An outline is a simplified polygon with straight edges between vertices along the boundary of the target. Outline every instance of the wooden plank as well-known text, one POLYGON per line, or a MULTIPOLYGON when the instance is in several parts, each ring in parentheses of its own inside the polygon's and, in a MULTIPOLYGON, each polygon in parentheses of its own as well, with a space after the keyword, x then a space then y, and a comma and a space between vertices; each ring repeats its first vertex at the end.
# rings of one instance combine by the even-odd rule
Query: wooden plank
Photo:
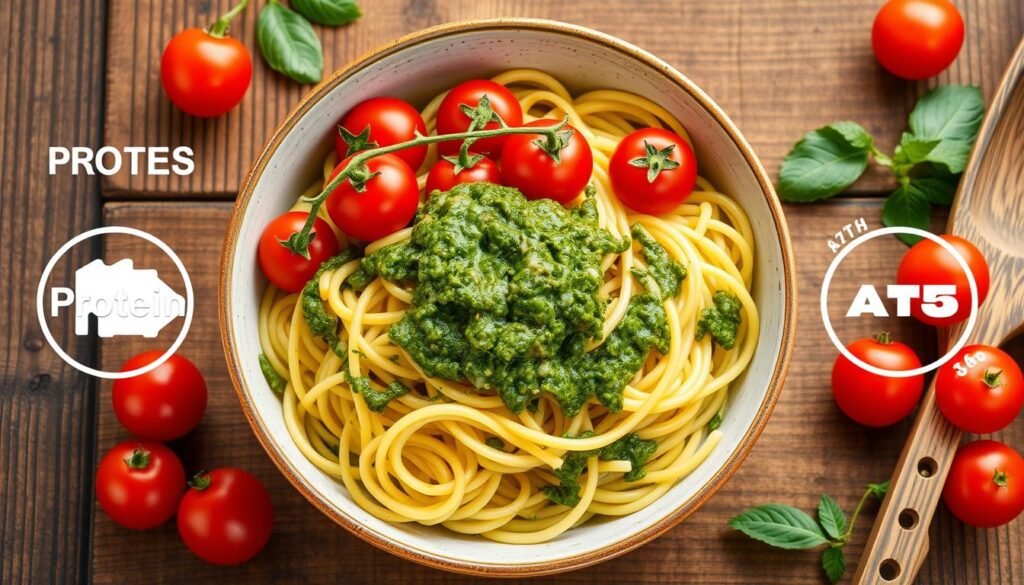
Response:
MULTIPOLYGON (((7 39, 0 69, 0 248, 4 251, 0 266, 0 318, 2 367, 0 380, 0 583, 80 583, 84 578, 82 555, 88 546, 94 393, 91 381, 63 362, 43 341, 34 301, 41 270, 62 243, 99 222, 99 182, 91 177, 47 176, 48 146, 98 146, 101 127, 104 2, 93 0, 73 3, 55 0, 7 4, 0 14, 0 37, 7 39)), ((70 327, 55 327, 54 336, 71 355, 84 362, 95 358, 95 343, 74 336, 70 327)), ((79 248, 55 269, 53 278, 67 280, 86 258, 87 249, 79 248)))
MULTIPOLYGON (((778 551, 755 542, 727 528, 726 520, 746 507, 772 501, 789 503, 811 512, 824 490, 850 510, 868 483, 887 479, 908 431, 908 422, 883 430, 865 429, 845 419, 833 403, 829 387, 830 366, 836 355, 821 326, 816 300, 826 265, 831 259, 824 237, 863 216, 872 227, 878 227, 879 201, 842 198, 833 204, 790 206, 787 211, 794 237, 800 283, 800 329, 790 375, 772 419, 747 461, 729 483, 688 521, 636 552, 601 565, 544 581, 583 585, 630 582, 671 583, 687 582, 780 585, 818 585, 824 581, 816 553, 778 551)), ((182 351, 204 371, 210 390, 210 407, 197 432, 172 446, 184 457, 188 470, 239 464, 257 474, 271 490, 278 523, 268 548, 252 562, 233 569, 212 568, 186 552, 172 525, 142 535, 117 528, 101 511, 95 515, 92 569, 96 583, 172 583, 179 582, 258 583, 274 581, 321 582, 470 583, 474 580, 423 568, 380 551, 348 534, 309 505, 278 473, 251 434, 232 391, 220 347, 215 294, 220 245, 230 209, 227 203, 108 203, 105 222, 142 228, 164 239, 183 257, 197 291, 196 322, 182 351)), ((932 530, 932 553, 921 576, 921 583, 998 584, 1017 582, 1024 571, 1024 521, 997 530, 977 531, 962 526, 941 509, 932 530)), ((894 240, 879 240, 873 254, 852 254, 849 269, 859 280, 836 278, 836 294, 852 294, 856 282, 882 283, 889 279, 905 247, 894 240)), ((101 452, 126 436, 110 410, 108 385, 102 386, 97 434, 101 452)), ((927 328, 904 323, 894 328, 895 336, 920 349, 924 357, 933 353, 935 338, 927 328)), ((125 256, 162 270, 171 270, 151 248, 134 245, 107 249, 108 262, 125 256)), ((103 343, 103 362, 109 368, 144 344, 122 338, 116 345, 103 343)), ((852 564, 861 551, 875 508, 869 505, 848 548, 852 564)), ((1003 441, 1024 445, 1024 428, 1019 425, 1002 434, 1003 441)), ((839 331, 846 339, 874 332, 864 323, 839 331)))
MULTIPOLYGON (((527 16, 561 20, 595 28, 630 41, 665 59, 694 80, 726 109, 749 139, 773 176, 787 149, 806 131, 837 119, 855 119, 871 131, 883 148, 891 147, 905 128, 907 113, 918 95, 934 83, 972 83, 981 85, 989 97, 1024 27, 1024 13, 1018 0, 955 0, 967 23, 967 38, 959 58, 949 70, 930 82, 906 83, 884 72, 872 58, 869 30, 880 0, 649 0, 641 6, 628 0, 569 2, 486 0, 378 0, 364 5, 366 15, 355 25, 340 29, 320 29, 328 73, 386 41, 424 27, 450 21, 507 16, 527 16)), ((217 120, 191 119, 172 107, 160 88, 158 64, 164 46, 174 33, 186 27, 207 25, 234 0, 195 2, 187 0, 111 0, 105 141, 112 146, 189 145, 196 151, 197 171, 190 177, 133 177, 123 173, 104 180, 104 191, 112 197, 174 198, 178 197, 231 198, 237 192, 241 180, 270 133, 307 90, 269 70, 259 57, 255 42, 256 7, 250 7, 233 26, 234 33, 250 48, 256 61, 252 86, 239 109, 217 120)), ((878 193, 894 187, 884 171, 874 169, 852 189, 858 193, 878 193)))

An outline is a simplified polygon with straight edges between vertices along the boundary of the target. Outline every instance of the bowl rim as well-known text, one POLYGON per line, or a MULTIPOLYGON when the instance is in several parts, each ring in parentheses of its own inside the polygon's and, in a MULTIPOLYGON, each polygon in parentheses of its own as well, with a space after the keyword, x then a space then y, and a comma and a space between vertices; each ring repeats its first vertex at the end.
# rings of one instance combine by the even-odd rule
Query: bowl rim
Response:
POLYGON ((766 425, 780 394, 792 354, 796 321, 796 278, 790 236, 781 205, 765 170, 749 144, 723 110, 700 88, 672 66, 645 50, 608 34, 577 25, 552 20, 529 18, 495 18, 453 22, 422 29, 385 44, 359 57, 337 70, 303 97, 274 132, 250 168, 236 199, 225 236, 219 272, 218 305, 221 339, 233 388, 248 422, 260 444, 286 479, 316 508, 354 535, 387 552, 429 567, 471 575, 499 577, 537 576, 573 570, 596 564, 630 552, 659 536, 684 520, 719 490, 737 470, 750 451, 766 425), (306 481, 272 445, 250 399, 234 349, 230 320, 231 271, 242 220, 257 183, 270 159, 286 136, 315 103, 357 71, 401 50, 454 33, 505 30, 545 31, 585 39, 643 62, 657 70, 694 99, 723 129, 743 156, 756 178, 772 216, 782 253, 783 295, 783 328, 778 356, 761 405, 733 453, 702 487, 668 514, 637 534, 593 551, 564 558, 533 563, 495 563, 481 564, 428 554, 387 539, 339 514, 313 491, 306 481))

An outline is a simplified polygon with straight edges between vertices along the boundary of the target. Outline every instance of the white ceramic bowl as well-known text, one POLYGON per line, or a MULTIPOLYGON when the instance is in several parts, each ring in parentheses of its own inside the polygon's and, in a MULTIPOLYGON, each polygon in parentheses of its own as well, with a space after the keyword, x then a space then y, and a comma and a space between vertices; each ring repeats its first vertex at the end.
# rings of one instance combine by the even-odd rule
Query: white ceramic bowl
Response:
POLYGON ((588 565, 630 551, 678 523, 712 495, 738 467, 765 425, 779 393, 790 353, 795 322, 795 284, 792 254, 784 218, 768 177, 743 137, 713 101, 674 68, 633 45, 588 29, 551 21, 505 19, 444 25, 419 32, 382 47, 340 70, 316 88, 291 112, 254 164, 237 199, 223 253, 220 292, 222 338, 237 394, 257 437, 281 471, 316 507, 364 540, 411 560, 453 571, 498 575, 549 574, 588 565), (519 67, 541 68, 563 82, 575 93, 594 88, 618 88, 649 97, 677 116, 694 140, 702 175, 739 202, 751 219, 756 240, 756 263, 753 293, 763 320, 756 353, 745 376, 736 383, 721 428, 725 437, 711 456, 655 503, 631 515, 612 519, 594 519, 545 544, 508 545, 415 524, 388 524, 357 507, 341 483, 315 468, 297 449, 285 428, 280 400, 268 389, 258 363, 257 310, 266 282, 256 265, 257 242, 266 223, 289 207, 299 191, 321 172, 322 158, 331 148, 336 121, 355 104, 373 96, 394 95, 418 104, 461 81, 519 67))

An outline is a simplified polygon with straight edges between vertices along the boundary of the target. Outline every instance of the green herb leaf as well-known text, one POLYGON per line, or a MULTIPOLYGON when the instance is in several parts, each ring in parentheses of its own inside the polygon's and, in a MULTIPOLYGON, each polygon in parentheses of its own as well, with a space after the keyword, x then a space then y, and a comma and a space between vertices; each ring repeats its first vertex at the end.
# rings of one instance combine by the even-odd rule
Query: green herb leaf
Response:
POLYGON ((775 547, 786 549, 810 549, 827 543, 828 539, 812 518, 802 511, 793 507, 779 504, 768 504, 746 510, 729 521, 729 525, 750 537, 775 547))
POLYGON ((942 141, 938 139, 921 138, 909 133, 903 133, 900 144, 896 148, 894 156, 895 160, 898 164, 914 164, 926 161, 929 155, 942 141))
POLYGON ((261 10, 257 24, 257 39, 262 55, 271 68, 301 83, 308 84, 316 83, 321 80, 324 63, 321 44, 309 21, 299 14, 281 5, 276 0, 272 0, 261 10))
POLYGON ((840 581, 845 573, 846 567, 846 562, 845 555, 840 547, 829 547, 822 553, 822 565, 827 577, 832 583, 836 583, 840 581))
POLYGON ((847 519, 845 514, 838 504, 830 497, 826 494, 821 494, 817 513, 818 519, 826 534, 834 539, 841 539, 847 529, 847 519))
MULTIPOLYGON (((882 223, 886 226, 900 226, 913 227, 925 230, 929 229, 931 210, 931 206, 926 195, 912 182, 897 189, 886 200, 882 209, 882 223)), ((909 245, 913 245, 920 241, 920 237, 908 234, 896 234, 900 240, 909 245)))
POLYGON ((930 204, 947 206, 951 205, 955 196, 958 184, 958 178, 950 176, 927 176, 929 177, 911 178, 911 185, 922 194, 930 204))
POLYGON ((785 157, 779 175, 779 193, 783 200, 794 202, 806 202, 830 197, 844 190, 856 181, 866 169, 873 139, 862 127, 853 122, 846 121, 832 124, 806 134, 785 157))
POLYGON ((887 493, 890 485, 890 481, 886 481, 881 483, 871 483, 867 484, 867 488, 875 498, 879 500, 883 500, 887 493))
POLYGON ((970 145, 974 142, 984 115, 984 100, 980 89, 974 86, 956 85, 947 85, 933 89, 919 99, 909 117, 909 125, 912 132, 917 138, 961 141, 970 145))
POLYGON ((362 16, 359 6, 355 0, 290 0, 290 5, 299 13, 311 21, 320 24, 330 26, 340 26, 353 22, 362 16))
POLYGON ((279 375, 265 354, 261 353, 258 358, 261 371, 270 387, 275 393, 280 394, 285 390, 286 382, 283 377, 279 375))
POLYGON ((933 163, 950 173, 955 174, 962 173, 966 166, 973 144, 973 142, 964 142, 956 140, 942 140, 924 159, 924 161, 933 163))

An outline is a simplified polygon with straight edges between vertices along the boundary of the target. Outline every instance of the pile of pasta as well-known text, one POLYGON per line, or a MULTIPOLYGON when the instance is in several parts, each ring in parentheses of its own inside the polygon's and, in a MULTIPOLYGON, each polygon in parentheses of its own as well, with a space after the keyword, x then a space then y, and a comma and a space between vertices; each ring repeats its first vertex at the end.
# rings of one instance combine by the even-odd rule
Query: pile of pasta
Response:
MULTIPOLYGON (((412 290, 379 277, 359 292, 343 286, 345 279, 359 267, 359 259, 322 274, 318 287, 328 309, 341 320, 340 337, 349 349, 347 359, 337 356, 306 327, 297 294, 287 294, 269 285, 259 311, 260 344, 271 365, 287 382, 282 398, 286 426, 299 449, 319 469, 343 482, 354 502, 375 516, 388 522, 417 522, 507 543, 537 543, 550 540, 595 515, 620 516, 635 512, 655 501, 708 457, 723 436, 717 426, 728 401, 729 387, 751 360, 758 335, 758 313, 750 294, 754 253, 751 226, 741 207, 702 178, 689 200, 672 213, 656 216, 633 214, 617 200, 609 185, 608 162, 620 139, 639 127, 665 127, 688 139, 685 129, 665 109, 642 97, 616 90, 595 90, 574 97, 556 79, 538 70, 513 70, 492 78, 511 89, 521 103, 526 120, 568 117, 591 145, 600 225, 617 237, 628 236, 632 225, 639 222, 689 272, 678 295, 664 300, 671 346, 664 356, 655 350, 623 391, 624 409, 613 414, 593 399, 575 417, 565 417, 552 397, 542 393, 537 408, 513 415, 496 394, 455 382, 430 378, 388 336, 389 326, 401 319, 412 298, 412 290), (590 458, 581 478, 580 502, 572 508, 553 503, 540 488, 560 482, 553 473, 568 452, 598 450, 630 433, 658 443, 641 480, 625 481, 631 463, 590 458), (697 321, 716 291, 727 291, 740 299, 742 320, 733 350, 695 336, 697 321), (367 375, 373 388, 381 391, 394 380, 414 390, 391 401, 383 412, 372 412, 347 380, 367 375)), ((602 295, 609 300, 603 334, 610 333, 624 316, 630 297, 643 291, 630 269, 643 266, 643 257, 634 249, 605 257, 602 295)), ((368 245, 367 253, 410 237, 409 228, 368 245)), ((421 113, 431 132, 442 94, 429 102, 421 113)), ((315 195, 324 185, 319 180, 302 195, 315 195)), ((431 146, 424 169, 437 159, 436 148, 431 146)), ((325 163, 325 177, 336 163, 332 154, 325 163)))

